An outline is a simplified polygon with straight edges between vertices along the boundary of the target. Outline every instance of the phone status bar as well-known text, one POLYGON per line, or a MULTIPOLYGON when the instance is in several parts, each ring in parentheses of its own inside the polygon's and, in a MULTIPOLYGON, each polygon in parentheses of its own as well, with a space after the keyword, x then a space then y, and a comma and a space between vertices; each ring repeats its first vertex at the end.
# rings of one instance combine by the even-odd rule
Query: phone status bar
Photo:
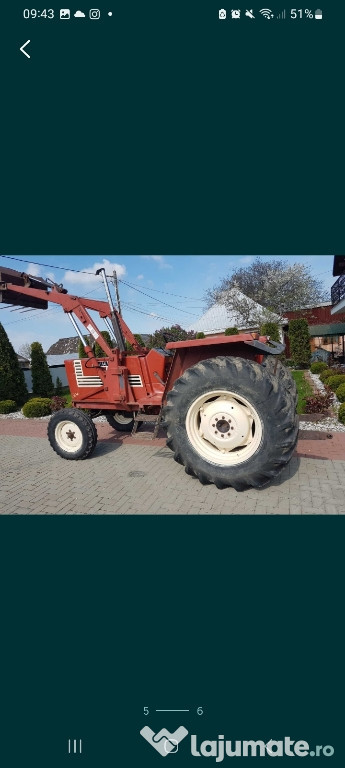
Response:
POLYGON ((277 11, 274 11, 269 8, 262 8, 257 10, 253 9, 228 9, 222 8, 218 10, 218 17, 220 21, 233 20, 239 20, 242 18, 247 18, 251 20, 254 20, 258 18, 268 21, 275 20, 283 20, 287 19, 294 20, 323 20, 324 17, 322 9, 285 9, 277 11))
POLYGON ((97 21, 104 17, 112 17, 114 13, 110 10, 106 10, 104 11, 98 8, 84 9, 69 9, 65 8, 57 9, 48 8, 42 9, 29 9, 25 8, 22 13, 24 20, 54 20, 69 21, 73 19, 77 19, 84 20, 84 23, 88 21, 97 21))

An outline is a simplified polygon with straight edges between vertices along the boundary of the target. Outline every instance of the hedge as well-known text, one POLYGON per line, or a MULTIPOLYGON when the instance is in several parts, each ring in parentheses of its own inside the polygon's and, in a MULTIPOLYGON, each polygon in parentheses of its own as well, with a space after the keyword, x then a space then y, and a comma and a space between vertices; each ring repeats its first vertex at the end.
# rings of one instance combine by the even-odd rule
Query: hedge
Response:
POLYGON ((327 386, 329 387, 335 392, 341 384, 345 383, 345 375, 343 374, 338 374, 340 375, 335 375, 327 378, 327 386))
POLYGON ((17 405, 15 401, 14 400, 8 399, 9 400, 4 400, 0 401, 0 414, 6 414, 17 411, 17 405))
POLYGON ((318 361, 313 363, 312 363, 310 367, 311 373, 316 374, 318 374, 324 371, 329 368, 325 362, 318 361))
POLYGON ((342 383, 336 390, 335 394, 340 403, 344 403, 345 401, 345 383, 342 383))
POLYGON ((51 398, 32 398, 23 406, 22 411, 25 417, 28 418, 42 417, 43 416, 51 415, 51 398))
POLYGON ((340 407, 339 409, 338 416, 339 421, 345 424, 345 403, 343 403, 340 407))

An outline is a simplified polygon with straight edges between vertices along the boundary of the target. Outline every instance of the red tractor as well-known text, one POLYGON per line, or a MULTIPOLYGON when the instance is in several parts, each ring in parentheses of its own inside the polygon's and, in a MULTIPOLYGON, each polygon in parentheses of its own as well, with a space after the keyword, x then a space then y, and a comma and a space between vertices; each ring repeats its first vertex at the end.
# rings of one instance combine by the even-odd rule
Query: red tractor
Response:
POLYGON ((48 423, 48 439, 55 452, 65 459, 84 459, 91 455, 97 443, 97 432, 90 413, 103 413, 111 426, 120 431, 135 431, 140 422, 154 421, 156 435, 160 424, 167 428, 167 444, 174 453, 175 460, 184 465, 187 473, 195 476, 203 483, 213 483, 219 488, 231 486, 240 491, 249 487, 262 487, 276 477, 292 456, 298 437, 297 396, 294 380, 277 358, 285 347, 256 333, 242 333, 232 336, 220 335, 201 339, 167 343, 165 349, 148 349, 141 347, 114 306, 104 269, 101 270, 108 301, 97 301, 68 294, 62 285, 0 267, 0 301, 10 304, 46 309, 49 301, 61 305, 84 346, 87 358, 64 361, 74 407, 55 412, 48 423), (104 339, 89 311, 98 313, 113 338, 111 347, 104 339), (77 321, 105 352, 105 357, 96 358, 91 345, 86 343, 77 321), (135 354, 128 354, 126 340, 131 346, 135 354))

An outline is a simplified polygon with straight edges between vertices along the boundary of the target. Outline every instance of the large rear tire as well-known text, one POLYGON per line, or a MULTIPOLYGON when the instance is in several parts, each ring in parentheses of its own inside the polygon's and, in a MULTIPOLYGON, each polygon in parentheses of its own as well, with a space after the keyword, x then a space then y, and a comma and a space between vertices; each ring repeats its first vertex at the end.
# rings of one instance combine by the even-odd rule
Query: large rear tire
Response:
POLYGON ((168 394, 164 415, 168 434, 167 445, 173 450, 175 460, 184 465, 187 473, 195 475, 202 483, 213 483, 220 489, 231 485, 237 490, 264 486, 277 476, 292 456, 298 438, 298 420, 292 398, 276 377, 272 376, 264 367, 253 361, 232 357, 218 357, 203 361, 186 370, 168 394))
POLYGON ((263 365, 269 373, 276 376, 283 386, 293 399, 295 408, 296 409, 298 397, 297 387, 295 381, 292 376, 289 370, 282 364, 280 360, 276 360, 274 356, 267 355, 263 365))
POLYGON ((79 460, 84 459, 91 455, 97 443, 97 430, 90 416, 81 410, 74 408, 67 408, 59 411, 52 415, 48 425, 48 439, 54 451, 60 456, 68 460, 79 460))
MULTIPOLYGON (((125 411, 106 411, 105 414, 108 424, 114 429, 121 432, 131 432, 133 428, 134 422, 134 416, 131 412, 125 411)), ((142 422, 139 421, 137 429, 141 426, 142 422)))

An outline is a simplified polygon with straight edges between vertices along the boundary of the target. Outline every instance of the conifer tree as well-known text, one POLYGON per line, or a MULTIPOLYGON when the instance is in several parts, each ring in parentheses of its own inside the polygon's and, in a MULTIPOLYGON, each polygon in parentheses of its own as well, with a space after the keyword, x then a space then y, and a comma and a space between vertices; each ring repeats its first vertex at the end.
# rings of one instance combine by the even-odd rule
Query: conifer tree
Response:
POLYGON ((0 400, 14 400, 18 406, 23 405, 28 398, 28 392, 23 371, 20 367, 17 356, 4 328, 0 322, 0 400))
POLYGON ((38 342, 33 342, 31 346, 31 368, 33 391, 33 395, 36 397, 52 397, 54 393, 54 387, 52 378, 47 361, 46 356, 43 350, 42 345, 38 342))
POLYGON ((306 368, 310 365, 311 353, 310 338, 307 319, 303 318, 291 320, 289 323, 289 328, 288 332, 290 344, 291 355, 294 365, 298 366, 302 368, 306 368))

